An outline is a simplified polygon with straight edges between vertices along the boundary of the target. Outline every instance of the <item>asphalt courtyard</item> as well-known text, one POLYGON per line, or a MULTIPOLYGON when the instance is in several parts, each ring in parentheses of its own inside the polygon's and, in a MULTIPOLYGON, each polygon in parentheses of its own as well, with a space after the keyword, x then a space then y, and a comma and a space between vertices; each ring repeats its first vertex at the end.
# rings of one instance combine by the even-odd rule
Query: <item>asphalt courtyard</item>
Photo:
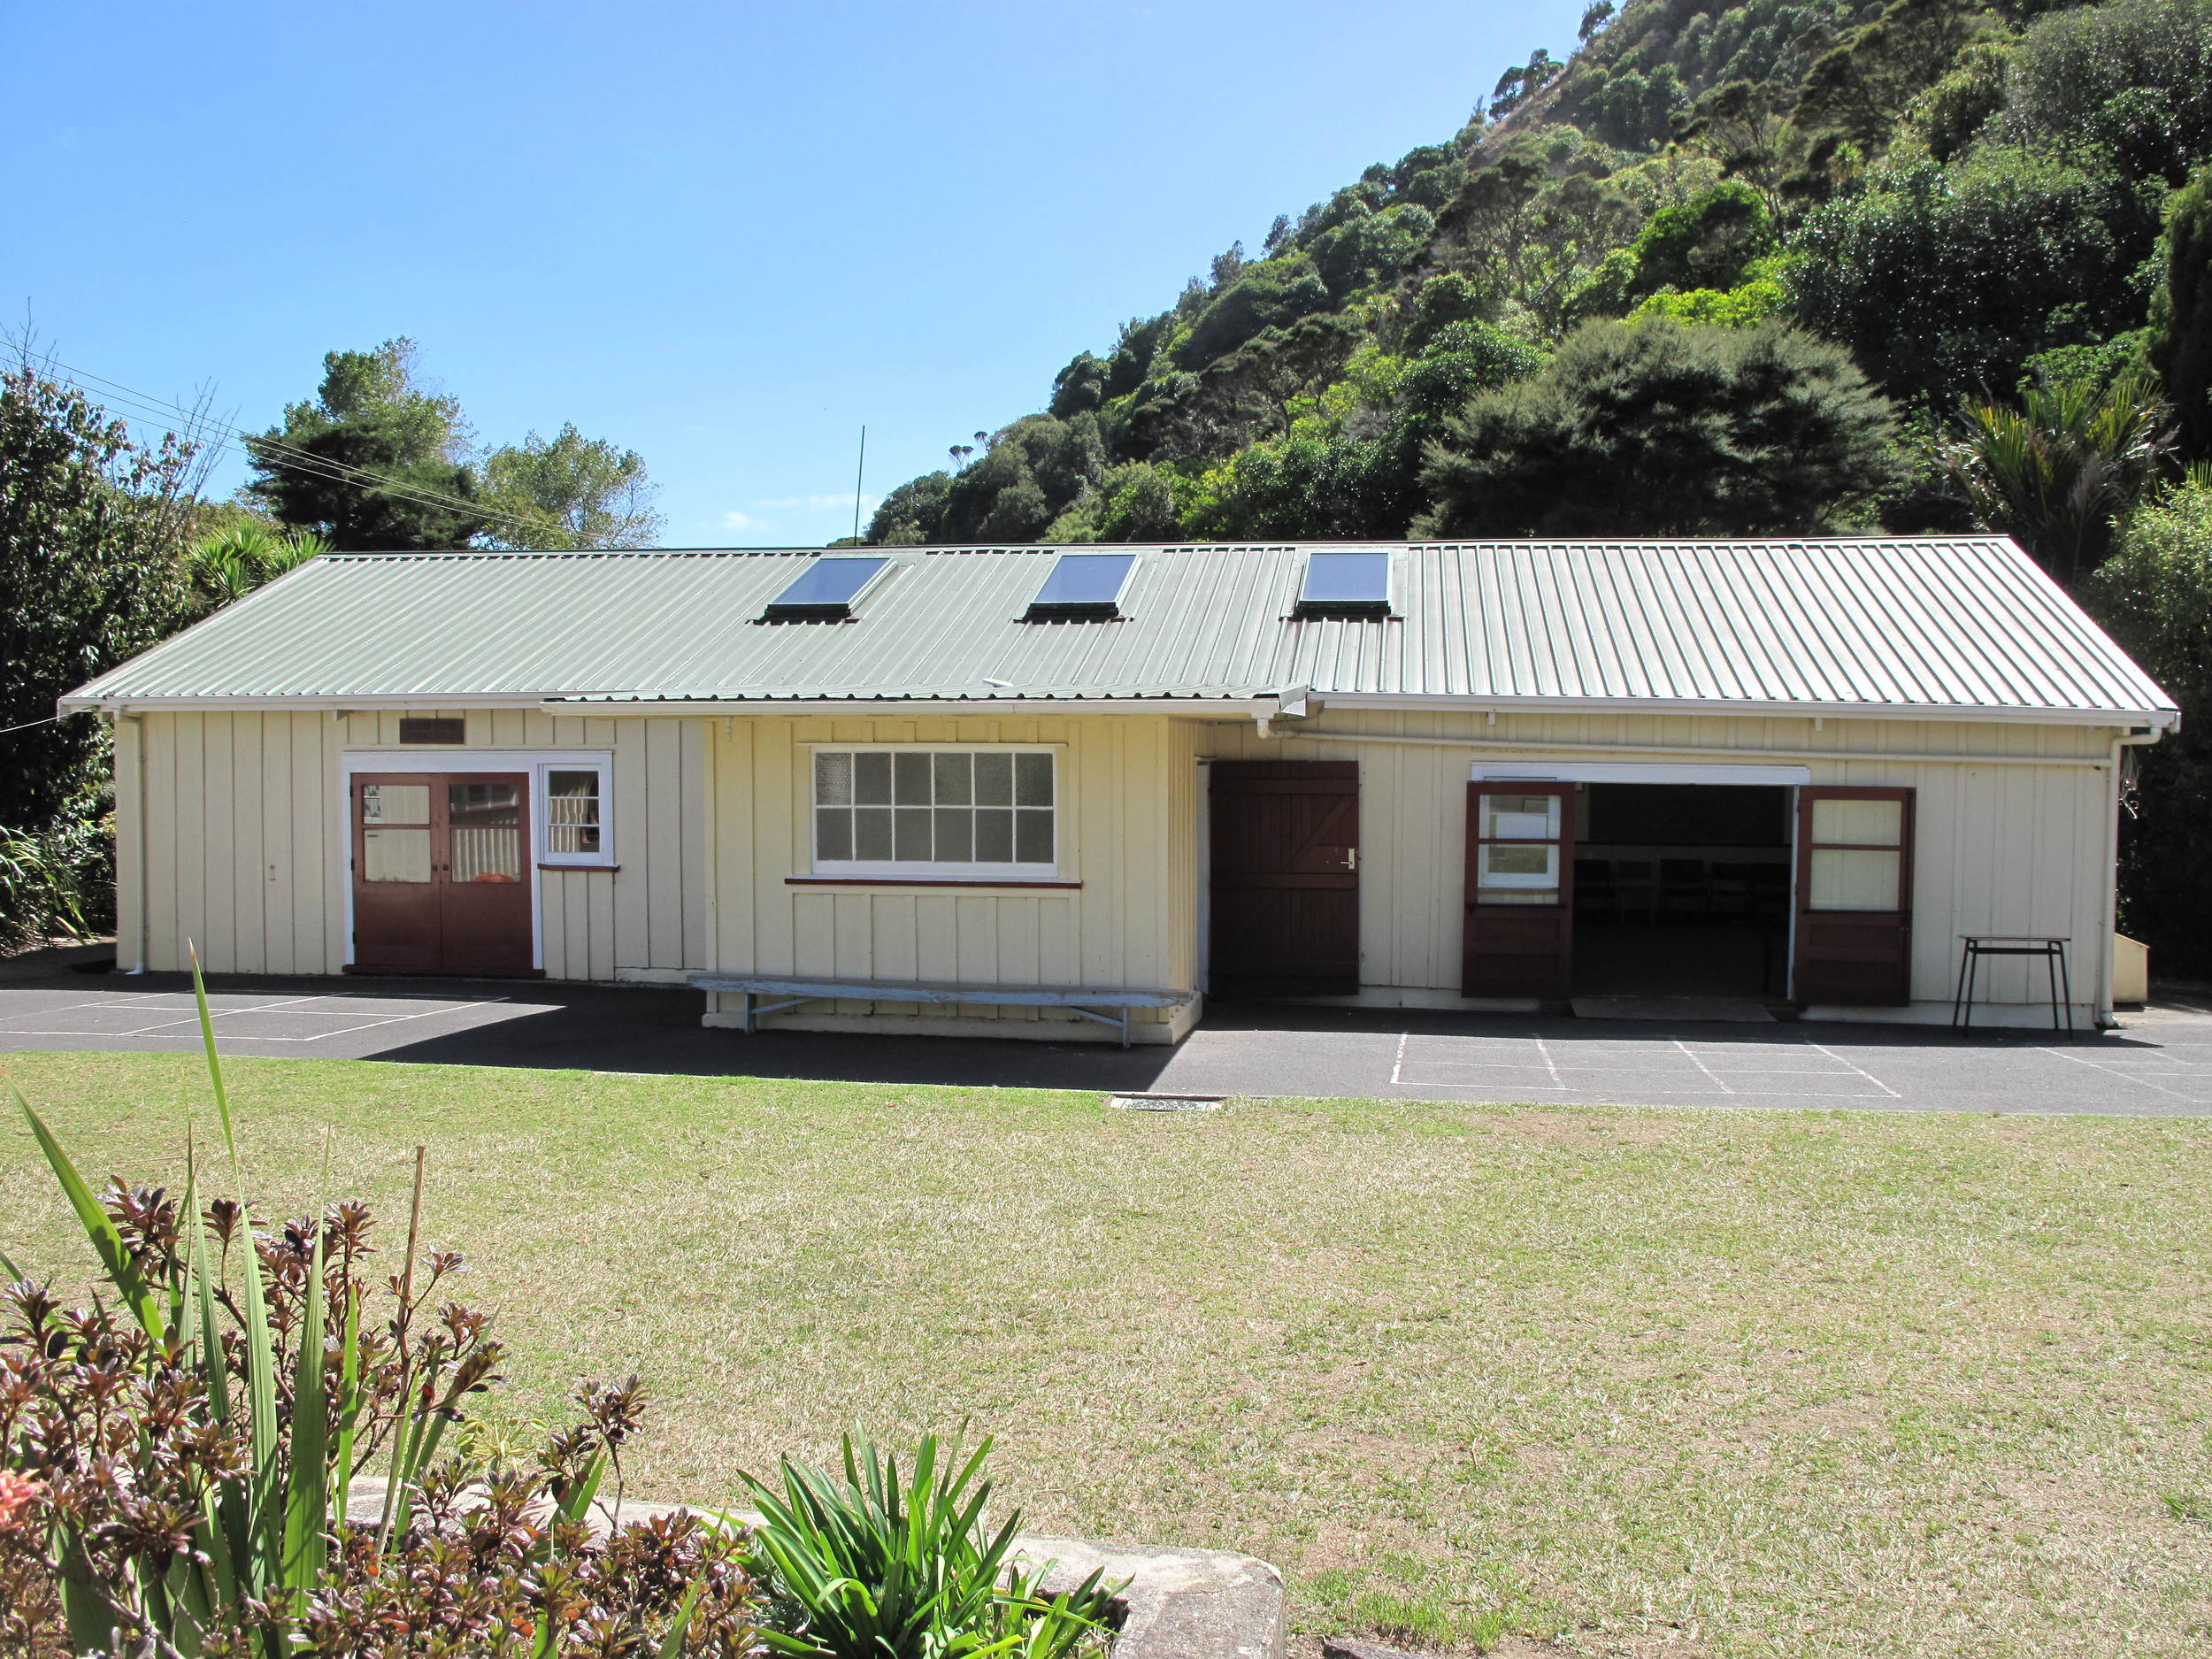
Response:
MULTIPOLYGON (((705 1030, 699 994, 680 988, 551 986, 528 982, 223 979, 210 984, 219 1047, 227 1054, 577 1069, 635 1074, 739 1075, 1263 1096, 1379 1097, 1469 1102, 1587 1103, 2169 1116, 2212 1116, 2212 1005, 2171 996, 2124 1019, 2120 1031, 2063 1041, 2047 1032, 1972 1032, 1822 1023, 1711 1024, 1217 1004, 1196 1033, 1173 1050, 1097 1044, 705 1030)), ((193 1051, 200 1041, 188 983, 179 977, 27 972, 19 964, 0 977, 0 1050, 193 1051)))

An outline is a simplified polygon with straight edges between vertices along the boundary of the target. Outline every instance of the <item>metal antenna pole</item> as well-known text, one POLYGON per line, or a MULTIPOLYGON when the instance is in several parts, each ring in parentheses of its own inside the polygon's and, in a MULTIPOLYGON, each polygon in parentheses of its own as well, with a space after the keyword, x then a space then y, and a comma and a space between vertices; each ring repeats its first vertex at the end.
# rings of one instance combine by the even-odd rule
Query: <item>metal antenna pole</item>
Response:
POLYGON ((856 541, 859 539, 862 503, 862 488, 864 472, 866 429, 864 425, 860 428, 859 458, 856 469, 853 536, 856 541))

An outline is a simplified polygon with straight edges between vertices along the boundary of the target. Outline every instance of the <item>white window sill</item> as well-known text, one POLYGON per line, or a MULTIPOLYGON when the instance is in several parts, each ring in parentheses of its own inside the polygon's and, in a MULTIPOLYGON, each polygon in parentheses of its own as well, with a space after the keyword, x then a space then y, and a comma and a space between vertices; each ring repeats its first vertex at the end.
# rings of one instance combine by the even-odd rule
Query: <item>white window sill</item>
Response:
POLYGON ((784 878, 786 885, 798 886, 1076 889, 1083 885, 1080 879, 1064 878, 1051 872, 1025 873, 975 873, 923 867, 905 872, 865 871, 855 872, 832 870, 784 878))

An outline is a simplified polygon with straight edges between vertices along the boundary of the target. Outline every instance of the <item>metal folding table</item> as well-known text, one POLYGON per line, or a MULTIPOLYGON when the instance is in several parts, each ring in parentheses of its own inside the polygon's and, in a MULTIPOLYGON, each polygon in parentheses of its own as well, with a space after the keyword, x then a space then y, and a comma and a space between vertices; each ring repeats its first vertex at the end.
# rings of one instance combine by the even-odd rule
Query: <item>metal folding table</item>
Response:
POLYGON ((1952 1024, 1955 1028, 1970 1027, 1980 961, 1986 956, 2041 957, 2045 960, 2049 979, 2053 1028, 2072 1033, 2070 979, 2066 953, 2068 937, 2001 935, 1961 935, 1963 948, 1955 990, 1952 1024))

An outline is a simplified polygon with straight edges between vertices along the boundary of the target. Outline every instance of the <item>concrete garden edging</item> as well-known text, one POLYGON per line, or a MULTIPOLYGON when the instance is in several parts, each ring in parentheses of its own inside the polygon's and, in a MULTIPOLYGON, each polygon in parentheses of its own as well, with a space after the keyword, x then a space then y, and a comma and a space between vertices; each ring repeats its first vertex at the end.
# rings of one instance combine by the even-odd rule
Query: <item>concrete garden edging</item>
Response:
MULTIPOLYGON (((1094 1570, 1108 1582, 1129 1581, 1118 1599, 1125 1613, 1112 1647, 1112 1659, 1284 1659, 1286 1641, 1285 1584, 1279 1570, 1263 1560, 1234 1552, 1173 1547, 1112 1549, 1086 1541, 1022 1534, 1017 1537, 1013 1555, 1031 1571, 1047 1565, 1042 1588, 1051 1594, 1071 1589, 1094 1570)), ((374 1523, 381 1514, 385 1484, 380 1478, 356 1479, 348 1495, 348 1518, 358 1524, 374 1523)), ((623 1521, 667 1515, 690 1506, 628 1499, 620 1506, 623 1521)), ((592 1509, 595 1531, 612 1525, 611 1504, 602 1501, 592 1509)))

